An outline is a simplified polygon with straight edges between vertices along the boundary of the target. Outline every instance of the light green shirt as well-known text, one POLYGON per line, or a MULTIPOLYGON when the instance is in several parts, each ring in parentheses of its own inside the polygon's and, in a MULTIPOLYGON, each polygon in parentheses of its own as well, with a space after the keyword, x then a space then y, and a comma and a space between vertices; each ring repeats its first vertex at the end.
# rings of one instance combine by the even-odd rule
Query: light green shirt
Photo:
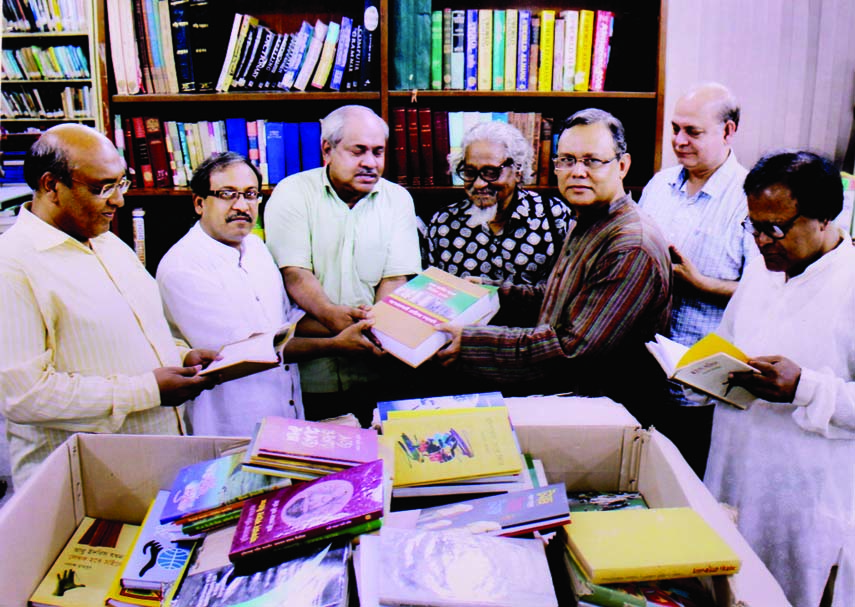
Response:
MULTIPOLYGON (((279 267, 295 266, 313 271, 332 303, 353 306, 373 303, 377 286, 383 278, 413 274, 421 270, 416 220, 412 198, 404 188, 382 178, 370 193, 350 208, 338 196, 330 183, 325 168, 317 168, 290 176, 279 183, 266 204, 264 222, 267 244, 279 267)), ((333 357, 300 363, 303 391, 312 393, 341 391, 377 377, 370 359, 333 357)))

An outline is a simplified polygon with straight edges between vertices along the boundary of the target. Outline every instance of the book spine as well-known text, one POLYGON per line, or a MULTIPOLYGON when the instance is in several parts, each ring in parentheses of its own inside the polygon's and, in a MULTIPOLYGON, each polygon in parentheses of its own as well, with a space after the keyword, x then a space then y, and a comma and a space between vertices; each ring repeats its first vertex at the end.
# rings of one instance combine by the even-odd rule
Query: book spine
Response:
POLYGON ((531 15, 530 11, 524 10, 519 10, 518 27, 519 34, 518 39, 518 50, 517 73, 516 89, 520 91, 528 90, 529 80, 529 59, 531 39, 531 15))
POLYGON ((328 27, 327 34, 314 77, 312 78, 311 87, 318 89, 323 89, 326 85, 332 69, 337 45, 339 40, 340 26, 337 22, 331 22, 328 27))
POLYGON ((280 88, 288 90, 293 86, 305 53, 308 48, 310 39, 313 33, 313 28, 308 22, 303 21, 295 42, 294 51, 291 57, 282 80, 279 84, 280 88))
POLYGON ((564 61, 562 87, 563 91, 573 91, 575 87, 576 53, 579 18, 579 10, 566 10, 561 12, 565 25, 564 50, 564 61))
POLYGON ((451 84, 450 88, 454 90, 463 90, 465 85, 466 25, 466 12, 462 10, 452 10, 452 17, 451 32, 452 38, 451 45, 451 84))
POLYGON ((340 90, 346 67, 352 29, 352 19, 344 15, 341 22, 338 45, 336 53, 330 86, 330 89, 336 91, 340 90))
POLYGON ((315 24, 311 41, 304 60, 294 84, 294 88, 301 91, 305 91, 311 76, 319 60, 328 28, 326 24, 319 20, 315 24))
POLYGON ((435 185, 434 174, 433 140, 432 123, 432 113, 430 108, 423 107, 418 109, 419 119, 419 148, 420 152, 421 180, 423 186, 431 187, 435 185))
POLYGON ((442 54, 442 11, 436 10, 431 12, 431 36, 430 87, 433 90, 441 90, 442 86, 442 65, 443 61, 442 54))
POLYGON ((505 43, 504 89, 511 91, 516 90, 516 76, 518 45, 518 29, 519 11, 516 9, 506 9, 506 16, 505 43))
POLYGON ((392 132, 392 144, 394 152, 396 183, 405 187, 409 185, 408 179, 407 160, 407 125, 406 108, 402 107, 394 107, 391 112, 392 132))
POLYGON ((407 153, 408 163, 408 173, 410 180, 410 185, 414 187, 421 187, 421 181, 420 153, 419 146, 419 125, 418 108, 407 108, 407 121, 408 143, 407 153))
POLYGON ((145 234, 144 219, 145 211, 140 208, 136 208, 132 210, 133 246, 136 255, 142 265, 146 266, 145 234))
POLYGON ((246 129, 248 145, 248 158, 252 164, 258 168, 260 168, 260 159, 259 138, 257 124, 256 120, 246 120, 246 129))
POLYGON ((134 154, 140 179, 143 187, 148 187, 153 188, 155 185, 155 181, 148 149, 146 142, 146 131, 145 124, 142 117, 133 117, 132 119, 134 154))
POLYGON ((442 80, 441 85, 444 90, 452 89, 452 11, 449 7, 442 10, 441 31, 441 45, 442 61, 441 70, 442 80))
POLYGON ((145 136, 151 162, 152 170, 156 187, 165 188, 172 187, 172 182, 164 138, 163 129, 159 118, 155 117, 144 118, 145 132, 145 136))
POLYGON ((363 28, 362 24, 358 24, 352 29, 351 40, 351 46, 348 55, 348 64, 344 78, 344 87, 346 91, 355 91, 358 87, 358 78, 361 62, 363 35, 363 28))
MULTIPOLYGON (((464 116, 463 112, 448 112, 449 154, 455 154, 459 153, 461 149, 464 126, 463 124, 464 116)), ((462 179, 455 173, 457 166, 451 166, 450 169, 452 171, 451 176, 452 185, 458 186, 463 184, 462 179)))
POLYGON ((552 71, 552 91, 563 91, 563 78, 564 60, 563 58, 564 48, 565 24, 564 19, 560 17, 555 19, 554 36, 553 64, 552 71))
POLYGON ((430 88, 431 72, 431 0, 413 0, 413 33, 411 45, 408 47, 413 57, 413 79, 410 83, 411 88, 425 90, 430 88))
POLYGON ((192 92, 196 90, 193 68, 193 59, 189 36, 190 28, 186 10, 190 0, 170 0, 169 4, 177 78, 180 92, 192 92))
POLYGON ((551 91, 552 85, 552 69, 553 67, 555 12, 554 10, 543 10, 540 16, 540 48, 541 56, 539 64, 538 83, 538 91, 547 92, 551 91))
POLYGON ((266 124, 266 142, 268 173, 268 177, 270 185, 274 186, 285 177, 285 169, 283 129, 283 123, 276 121, 268 121, 266 124))
POLYGON ((542 117, 540 128, 540 147, 538 151, 538 176, 537 181, 538 185, 549 186, 550 167, 552 144, 552 118, 542 117))
POLYGON ((299 125, 301 164, 301 169, 304 171, 321 166, 320 132, 320 126, 319 122, 300 122, 299 125))
POLYGON ((504 75, 505 63, 505 52, 506 42, 505 38, 506 22, 506 11, 497 9, 493 11, 492 60, 492 90, 504 90, 505 74, 504 75))
POLYGON ((259 51, 254 66, 251 67, 246 81, 246 87, 249 89, 258 89, 264 71, 270 59, 273 44, 277 36, 273 31, 265 27, 259 27, 259 34, 260 41, 258 45, 259 51))
POLYGON ((230 80, 229 74, 233 72, 236 65, 237 42, 239 37, 242 26, 244 16, 236 12, 234 18, 225 56, 216 85, 216 91, 227 91, 230 80))
POLYGON ((135 187, 143 187, 142 174, 138 167, 135 148, 133 123, 132 119, 125 116, 121 118, 121 122, 123 133, 123 137, 125 144, 125 156, 129 173, 135 187))
POLYGON ((478 90, 478 83, 479 47, 478 43, 479 23, 478 25, 479 11, 476 9, 466 9, 466 16, 465 51, 465 90, 478 90))
POLYGON ((577 41, 576 66, 574 89, 576 91, 589 91, 589 85, 594 22, 594 12, 590 10, 580 10, 579 27, 577 41))
POLYGON ((359 75, 358 90, 379 90, 380 34, 380 16, 378 0, 365 0, 363 18, 363 36, 362 59, 359 75))
POLYGON ((492 57, 493 11, 490 9, 480 9, 478 12, 478 49, 477 82, 477 90, 492 90, 492 57))
POLYGON ((213 56, 209 48, 213 48, 220 44, 219 40, 212 40, 212 33, 210 25, 210 17, 209 0, 190 0, 186 12, 189 25, 189 47, 191 51, 192 59, 195 90, 199 92, 210 92, 216 89, 217 68, 223 61, 213 56))
POLYGON ((247 33, 237 68, 232 81, 232 87, 237 88, 244 88, 250 71, 255 64, 259 50, 259 45, 262 35, 262 27, 256 23, 252 23, 247 33))
POLYGON ((596 17, 592 56, 590 83, 590 91, 604 91, 606 73, 610 44, 610 39, 612 34, 613 14, 609 11, 597 10, 596 17))
POLYGON ((144 90, 147 93, 154 93, 155 91, 151 68, 151 60, 145 26, 144 11, 143 0, 133 0, 133 13, 136 37, 135 38, 138 49, 138 54, 141 66, 144 90))
POLYGON ((176 69, 172 32, 172 28, 170 24, 170 17, 169 0, 157 0, 157 7, 158 30, 163 58, 164 70, 168 93, 176 95, 179 91, 179 87, 176 69))
POLYGON ((451 186, 451 181, 448 166, 449 142, 448 123, 448 112, 443 110, 433 111, 434 160, 434 176, 435 184, 439 186, 451 186))

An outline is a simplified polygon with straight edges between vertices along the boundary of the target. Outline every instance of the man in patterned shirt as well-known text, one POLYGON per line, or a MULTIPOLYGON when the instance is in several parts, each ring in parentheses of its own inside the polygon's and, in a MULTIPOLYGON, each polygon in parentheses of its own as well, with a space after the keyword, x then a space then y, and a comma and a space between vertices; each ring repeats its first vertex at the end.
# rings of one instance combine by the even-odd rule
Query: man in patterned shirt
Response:
MULTIPOLYGON (((707 83, 693 89, 677 101, 672 120, 672 146, 679 164, 656 174, 644 189, 639 204, 656 222, 669 242, 675 281, 673 307, 670 328, 672 338, 688 347, 718 327, 726 304, 735 290, 747 262, 759 253, 753 239, 740 225, 748 214, 746 198, 742 188, 747 170, 739 164, 731 147, 739 122, 740 109, 732 93, 721 84, 707 83)), ((658 428, 673 440, 696 473, 702 478, 709 448, 713 407, 699 407, 685 398, 679 385, 671 384, 668 413, 658 428)))
POLYGON ((477 276, 497 284, 505 283, 534 285, 547 280, 566 232, 570 211, 559 198, 551 198, 544 201, 539 194, 519 187, 531 175, 533 152, 530 144, 516 127, 501 122, 475 124, 464 136, 460 152, 450 155, 449 162, 463 181, 467 198, 436 213, 429 224, 427 238, 429 264, 461 277, 477 276))
POLYGON ((502 392, 527 394, 573 391, 583 395, 606 395, 623 404, 646 426, 655 420, 656 410, 664 395, 664 377, 643 345, 657 333, 666 330, 670 311, 671 270, 665 241, 652 221, 643 214, 624 190, 623 179, 630 167, 622 123, 610 114, 599 109, 587 109, 570 116, 558 144, 558 154, 554 160, 560 190, 575 214, 548 283, 535 286, 503 286, 500 290, 500 306, 521 324, 516 327, 493 326, 441 327, 452 335, 452 342, 437 355, 442 363, 483 379, 511 385, 502 392))

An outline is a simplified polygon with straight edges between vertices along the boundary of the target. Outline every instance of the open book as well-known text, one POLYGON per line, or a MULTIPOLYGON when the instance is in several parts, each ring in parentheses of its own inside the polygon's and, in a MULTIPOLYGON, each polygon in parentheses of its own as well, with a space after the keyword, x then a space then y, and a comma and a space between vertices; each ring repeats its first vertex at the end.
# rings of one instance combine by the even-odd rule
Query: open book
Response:
POLYGON ((712 332, 700 340, 690 348, 657 334, 654 341, 644 344, 663 369, 669 378, 687 386, 694 390, 742 409, 746 408, 756 397, 742 387, 729 385, 728 374, 732 372, 758 371, 746 363, 748 357, 735 346, 712 332))
POLYGON ((253 334, 247 338, 225 345, 218 351, 223 359, 215 361, 198 374, 202 375, 216 373, 220 374, 223 381, 229 381, 273 368, 280 364, 284 347, 293 336, 299 316, 272 331, 253 334))

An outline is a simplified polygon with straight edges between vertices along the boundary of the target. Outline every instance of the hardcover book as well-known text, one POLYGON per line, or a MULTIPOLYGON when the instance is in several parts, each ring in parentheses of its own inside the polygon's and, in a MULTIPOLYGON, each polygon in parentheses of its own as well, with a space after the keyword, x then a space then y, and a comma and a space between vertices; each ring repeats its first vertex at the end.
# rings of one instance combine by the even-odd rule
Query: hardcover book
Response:
POLYGON ((613 30, 614 15, 611 11, 597 10, 596 15, 592 48, 590 91, 603 91, 605 83, 606 73, 609 56, 610 42, 613 30))
POLYGON ((564 526, 567 545, 586 577, 596 584, 639 581, 711 575, 726 575, 738 573, 741 563, 739 557, 696 511, 690 508, 658 508, 654 509, 628 509, 609 511, 572 513, 572 524, 564 526))
POLYGON ((492 58, 493 42, 493 9, 478 9, 478 35, 477 58, 477 90, 492 90, 492 74, 493 62, 492 58))
POLYGON ((742 387, 729 384, 728 375, 732 372, 758 372, 755 368, 747 364, 748 357, 735 346, 712 332, 697 342, 690 348, 657 334, 654 341, 644 344, 663 369, 668 377, 699 392, 742 409, 746 408, 756 397, 742 387))
POLYGON ((506 408, 501 407, 481 408, 445 411, 424 411, 422 415, 390 418, 383 425, 384 441, 394 448, 395 473, 393 482, 396 487, 445 483, 470 478, 499 476, 519 473, 522 468, 522 458, 511 428, 506 408))
POLYGON ((163 594, 178 578, 190 556, 192 545, 192 539, 183 534, 179 525, 172 523, 162 523, 160 519, 171 495, 169 491, 159 491, 149 508, 121 574, 121 585, 125 588, 151 590, 163 594))
POLYGON ((451 88, 455 90, 463 90, 465 87, 465 66, 466 44, 466 11, 456 9, 452 10, 451 53, 451 88))
POLYGON ((326 85, 332 69, 337 45, 339 40, 340 26, 337 22, 331 22, 328 27, 325 41, 321 53, 317 68, 311 82, 312 87, 318 89, 323 89, 326 85))
POLYGON ((347 64, 351 36, 353 24, 352 19, 343 15, 341 23, 338 42, 331 79, 330 90, 340 91, 347 64))
POLYGON ((380 518, 383 514, 384 498, 383 464, 381 460, 376 460, 309 482, 288 487, 254 497, 244 505, 228 557, 234 562, 264 551, 279 550, 314 537, 334 532, 344 534, 351 528, 380 518))
POLYGON ((393 411, 414 411, 484 407, 505 407, 503 396, 500 392, 487 392, 481 393, 464 394, 385 401, 377 402, 378 423, 385 422, 389 417, 389 413, 393 411))
POLYGON ((260 455, 274 458, 300 460, 332 464, 336 467, 351 466, 372 461, 378 458, 377 433, 373 430, 272 416, 267 416, 262 419, 249 452, 250 458, 260 455))
POLYGON ((591 10, 579 10, 579 22, 577 40, 576 65, 575 80, 574 87, 576 91, 589 91, 589 86, 595 13, 591 10))
POLYGON ((215 373, 219 375, 221 381, 229 381, 274 368, 282 363, 282 352, 294 333, 298 319, 294 319, 275 330, 262 333, 258 333, 239 341, 224 345, 219 351, 220 360, 216 360, 198 374, 205 375, 215 373))
POLYGON ((430 267, 385 297, 374 306, 375 324, 372 330, 385 350, 413 367, 419 366, 450 340, 449 334, 435 330, 436 325, 446 323, 460 325, 486 323, 499 309, 498 295, 494 289, 472 283, 434 267, 430 267))
POLYGON ((139 526, 113 521, 85 517, 30 598, 31 604, 37 607, 90 607, 104 604, 108 591, 120 569, 121 563, 134 542, 139 526))
POLYGON ((291 480, 248 472, 241 469, 242 452, 192 464, 181 469, 173 482, 169 495, 159 519, 161 523, 167 523, 181 519, 193 518, 211 512, 238 511, 243 500, 263 492, 289 485, 291 480))
POLYGON ((552 91, 553 71, 554 47, 555 10, 542 10, 540 16, 540 32, 539 47, 541 55, 539 63, 538 86, 538 90, 542 92, 552 91))

